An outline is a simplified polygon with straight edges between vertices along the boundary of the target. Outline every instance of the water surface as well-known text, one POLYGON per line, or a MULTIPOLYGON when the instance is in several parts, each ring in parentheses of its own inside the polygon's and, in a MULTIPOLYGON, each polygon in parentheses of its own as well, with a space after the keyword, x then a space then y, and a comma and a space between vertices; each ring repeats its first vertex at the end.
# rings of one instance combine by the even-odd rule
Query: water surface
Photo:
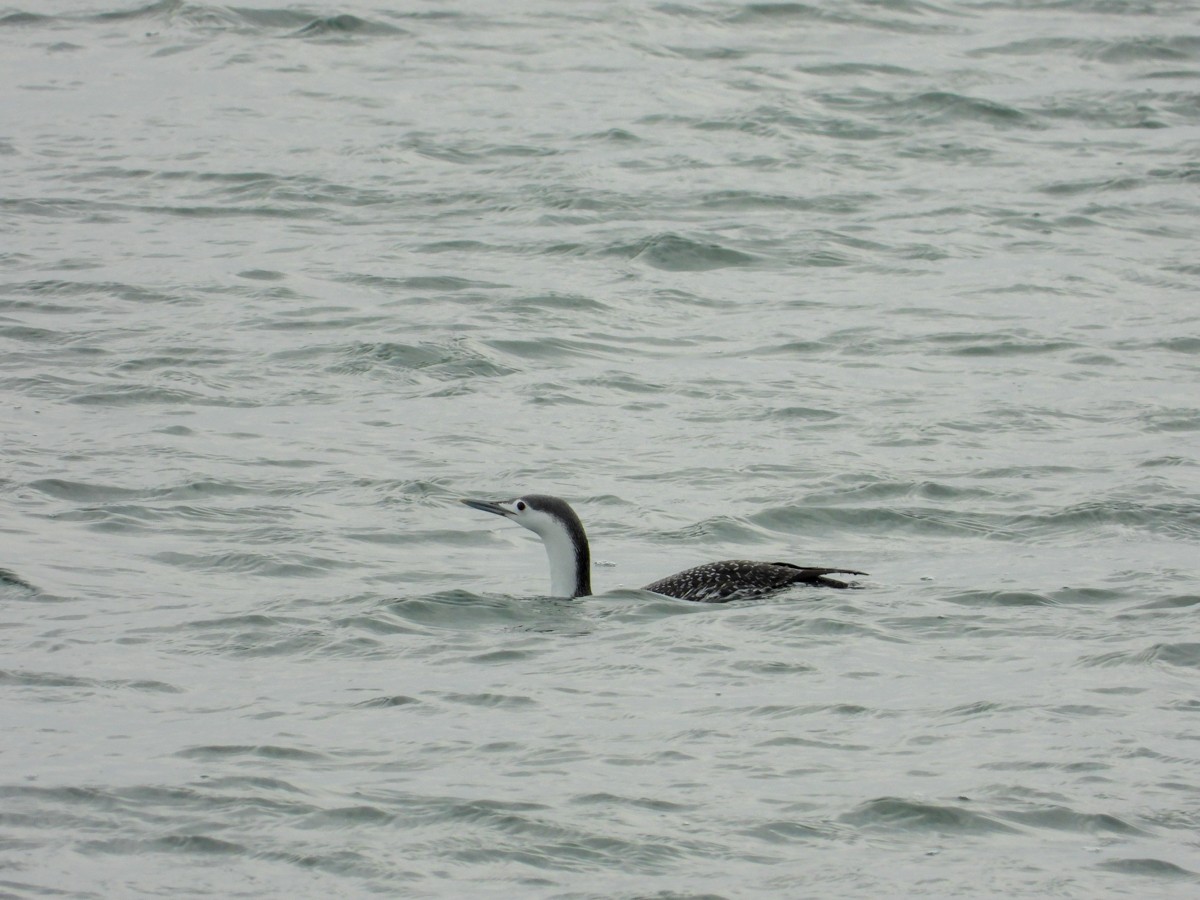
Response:
POLYGON ((226 896, 554 897, 1195 896, 1200 887, 1198 470, 1200 33, 1191 4, 1169 2, 438 4, 103 5, 58 1, 1 9, 0 484, 1 891, 13 897, 226 896), (689 565, 732 556, 866 569, 861 591, 804 590, 715 608, 661 599, 636 588, 689 565), (597 597, 548 600, 545 558, 533 535, 455 502, 528 491, 568 497, 589 527, 597 597))

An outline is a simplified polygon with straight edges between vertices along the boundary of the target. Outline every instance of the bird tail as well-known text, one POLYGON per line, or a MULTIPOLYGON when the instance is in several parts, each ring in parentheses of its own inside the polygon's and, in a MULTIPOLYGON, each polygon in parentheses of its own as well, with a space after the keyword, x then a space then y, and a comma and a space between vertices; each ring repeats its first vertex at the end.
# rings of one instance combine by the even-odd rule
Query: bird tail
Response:
POLYGON ((866 577, 867 573, 856 570, 849 570, 836 568, 811 567, 798 565, 791 563, 779 562, 774 564, 797 570, 796 582, 811 584, 840 589, 847 589, 852 587, 852 583, 839 579, 826 576, 833 574, 861 575, 866 577))

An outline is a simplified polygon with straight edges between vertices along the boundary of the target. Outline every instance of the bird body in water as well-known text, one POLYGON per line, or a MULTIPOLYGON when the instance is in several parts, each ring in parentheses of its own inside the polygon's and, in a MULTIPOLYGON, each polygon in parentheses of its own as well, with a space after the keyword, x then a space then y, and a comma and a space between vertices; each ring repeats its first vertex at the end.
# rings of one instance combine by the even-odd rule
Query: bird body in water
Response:
MULTIPOLYGON (((727 560, 694 567, 646 585, 645 590, 684 600, 717 603, 759 596, 796 584, 841 588, 851 587, 846 581, 828 576, 837 574, 866 575, 856 570, 801 566, 784 562, 761 562, 745 560, 727 560)), ((461 502, 475 509, 503 516, 538 534, 545 546, 550 563, 552 596, 571 598, 591 595, 590 549, 583 526, 574 510, 562 499, 547 495, 531 494, 505 501, 490 501, 465 499, 461 502)))

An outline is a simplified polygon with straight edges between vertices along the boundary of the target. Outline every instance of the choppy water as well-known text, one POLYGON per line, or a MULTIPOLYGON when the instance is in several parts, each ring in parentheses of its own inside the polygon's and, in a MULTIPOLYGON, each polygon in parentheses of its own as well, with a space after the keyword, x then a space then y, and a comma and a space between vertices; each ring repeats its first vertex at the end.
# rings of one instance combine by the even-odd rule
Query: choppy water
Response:
POLYGON ((1200 24, 1194 4, 1159 0, 745 3, 455 3, 220 6, 19 1, 0 9, 0 348, 0 698, 0 891, 4 896, 783 897, 947 896, 1194 897, 1200 890, 1200 553, 1200 24), (665 600, 630 588, 698 562, 727 557, 778 558, 871 571, 859 592, 807 591, 715 608, 665 600), (576 504, 594 539, 596 597, 574 602, 544 599, 545 557, 532 535, 453 502, 525 491, 558 493, 576 504))

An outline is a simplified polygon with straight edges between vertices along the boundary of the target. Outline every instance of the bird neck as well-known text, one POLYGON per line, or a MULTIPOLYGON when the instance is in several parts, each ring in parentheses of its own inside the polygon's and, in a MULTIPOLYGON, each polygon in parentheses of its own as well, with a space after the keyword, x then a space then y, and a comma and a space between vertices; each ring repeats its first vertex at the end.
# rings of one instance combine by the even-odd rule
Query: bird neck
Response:
POLYGON ((590 552, 587 541, 581 530, 577 535, 565 529, 553 529, 542 536, 549 560, 551 579, 551 596, 571 598, 591 595, 590 574, 590 552))

